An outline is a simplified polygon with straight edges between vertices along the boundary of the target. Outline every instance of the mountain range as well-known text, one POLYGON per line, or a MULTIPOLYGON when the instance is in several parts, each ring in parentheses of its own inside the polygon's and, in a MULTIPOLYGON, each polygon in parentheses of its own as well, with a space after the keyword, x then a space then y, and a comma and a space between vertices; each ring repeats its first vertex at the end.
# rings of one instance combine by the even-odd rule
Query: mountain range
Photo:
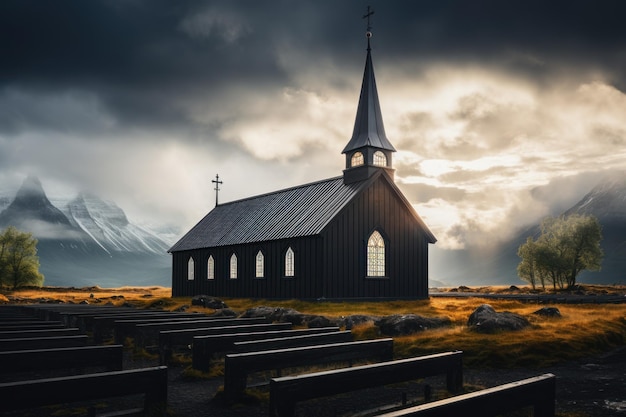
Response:
POLYGON ((130 222, 122 209, 112 202, 105 201, 92 194, 82 192, 72 198, 56 199, 54 205, 48 198, 38 178, 30 176, 24 182, 13 199, 5 197, 0 199, 0 230, 10 225, 31 233, 39 240, 37 245, 41 271, 45 278, 45 286, 84 286, 99 285, 104 287, 156 285, 171 286, 171 259, 167 251, 170 245, 154 233, 130 222))
MULTIPOLYGON (((15 196, 0 196, 0 230, 10 225, 32 233, 38 240, 38 253, 40 260, 40 271, 45 275, 45 285, 78 287, 97 285, 104 287, 171 285, 171 259, 167 251, 171 244, 161 234, 148 230, 130 222, 123 210, 113 202, 105 201, 90 193, 82 192, 73 197, 49 199, 37 177, 27 177, 15 196)), ((516 273, 516 268, 520 261, 516 251, 527 237, 539 235, 539 218, 537 224, 519 231, 510 239, 489 250, 470 248, 462 250, 431 250, 431 271, 437 270, 437 276, 431 279, 430 286, 522 284, 516 273)), ((609 177, 599 183, 577 203, 561 214, 566 215, 574 213, 594 215, 602 225, 604 258, 601 271, 584 271, 579 277, 579 282, 602 284, 626 284, 626 194, 626 175, 621 175, 609 177)))
MULTIPOLYGON (((602 238, 601 245, 604 255, 600 271, 583 271, 578 278, 578 282, 590 284, 626 284, 626 173, 621 173, 606 177, 600 182, 577 203, 559 215, 565 216, 576 213, 584 215, 594 215, 602 226, 602 238)), ((430 286, 523 284, 518 276, 516 269, 520 261, 517 251, 520 245, 524 243, 529 235, 536 238, 540 233, 540 219, 536 224, 518 231, 510 240, 503 242, 489 250, 471 248, 462 250, 447 251, 431 261, 431 269, 436 262, 436 270, 446 271, 436 278, 437 282, 431 282, 430 286)))

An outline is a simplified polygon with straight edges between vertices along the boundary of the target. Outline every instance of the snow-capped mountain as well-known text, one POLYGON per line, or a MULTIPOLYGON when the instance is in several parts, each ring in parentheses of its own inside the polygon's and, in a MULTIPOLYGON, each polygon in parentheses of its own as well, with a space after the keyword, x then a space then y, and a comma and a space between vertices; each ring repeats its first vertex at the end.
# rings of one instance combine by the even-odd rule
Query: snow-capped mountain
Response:
POLYGON ((158 254, 164 254, 169 247, 166 243, 154 234, 140 227, 129 222, 123 210, 113 202, 101 200, 94 195, 82 192, 61 208, 72 224, 86 232, 95 241, 109 254, 116 252, 142 252, 158 254))
POLYGON ((92 194, 80 193, 74 198, 53 198, 54 204, 48 199, 40 181, 35 177, 28 177, 11 202, 0 213, 0 229, 12 225, 21 230, 31 232, 38 240, 38 253, 40 261, 40 271, 45 275, 45 285, 72 286, 99 285, 105 287, 127 285, 170 285, 170 258, 167 252, 169 245, 153 233, 129 222, 123 210, 114 203, 101 200, 92 194))

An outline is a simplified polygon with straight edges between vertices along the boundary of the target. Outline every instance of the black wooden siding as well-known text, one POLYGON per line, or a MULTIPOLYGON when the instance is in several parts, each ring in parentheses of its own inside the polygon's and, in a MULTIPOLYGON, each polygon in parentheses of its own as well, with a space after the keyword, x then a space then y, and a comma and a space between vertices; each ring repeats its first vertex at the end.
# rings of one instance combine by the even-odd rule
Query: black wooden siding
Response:
POLYGON ((380 297, 403 298, 428 298, 428 243, 426 235, 409 210, 389 184, 382 176, 372 185, 357 196, 333 221, 323 232, 325 246, 324 257, 328 260, 323 275, 323 297, 332 298, 369 298, 380 297), (366 278, 366 248, 368 239, 373 230, 377 230, 385 237, 386 278, 366 278))
POLYGON ((319 257, 322 252, 322 244, 321 237, 310 237, 289 239, 222 247, 199 249, 189 251, 173 252, 172 288, 173 296, 189 296, 203 294, 224 297, 284 298, 311 298, 312 294, 320 293, 321 281, 315 278, 320 276, 322 263, 319 257), (290 246, 295 253, 295 277, 284 277, 285 253, 290 246), (256 255, 260 249, 264 255, 264 278, 256 278, 256 255), (238 279, 230 279, 230 258, 233 253, 237 254, 238 268, 238 279), (187 266, 190 255, 194 257, 195 269, 195 280, 187 280, 187 266), (215 260, 215 279, 208 280, 207 262, 211 254, 215 260))
POLYGON ((331 221, 319 235, 211 248, 173 252, 173 296, 189 296, 203 294, 221 297, 288 298, 310 299, 325 298, 333 299, 358 298, 428 298, 428 249, 429 235, 386 176, 381 175, 354 197, 331 221), (366 278, 366 261, 367 241, 373 230, 378 230, 385 239, 386 266, 387 278, 366 278), (291 246, 295 253, 295 278, 284 278, 285 251, 291 246), (255 278, 256 254, 261 249, 265 257, 265 278, 255 278), (229 279, 231 253, 236 253, 238 260, 238 279, 229 279), (207 259, 212 254, 215 261, 215 280, 207 280, 207 259), (195 280, 187 280, 187 265, 190 254, 195 258, 195 280))

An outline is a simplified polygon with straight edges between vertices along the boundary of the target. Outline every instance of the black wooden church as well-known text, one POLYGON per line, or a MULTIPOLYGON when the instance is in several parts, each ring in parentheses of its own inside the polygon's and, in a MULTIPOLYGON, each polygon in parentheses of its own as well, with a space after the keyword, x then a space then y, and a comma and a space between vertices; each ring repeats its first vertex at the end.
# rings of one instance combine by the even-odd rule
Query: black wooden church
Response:
POLYGON ((394 182, 392 155, 395 149, 386 136, 379 102, 371 56, 370 35, 368 31, 368 47, 364 74, 353 134, 343 151, 346 163, 343 175, 316 182, 218 205, 175 244, 169 251, 172 255, 172 296, 191 296, 201 294, 224 297, 323 299, 376 298, 428 298, 428 243, 435 243, 436 239, 394 182))

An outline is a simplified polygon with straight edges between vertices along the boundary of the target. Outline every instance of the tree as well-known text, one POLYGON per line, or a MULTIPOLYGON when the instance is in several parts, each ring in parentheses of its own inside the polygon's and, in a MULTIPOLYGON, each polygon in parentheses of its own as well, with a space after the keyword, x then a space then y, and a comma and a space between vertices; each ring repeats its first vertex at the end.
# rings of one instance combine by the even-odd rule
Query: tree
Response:
POLYGON ((39 272, 39 260, 36 247, 38 242, 30 233, 22 232, 11 225, 0 234, 0 284, 9 286, 13 289, 26 285, 42 286, 45 277, 39 272))
POLYGON ((517 269, 520 278, 530 283, 534 288, 539 280, 545 289, 546 281, 552 283, 554 288, 568 288, 574 286, 578 275, 584 270, 600 270, 603 254, 600 244, 602 237, 601 227, 598 221, 594 216, 574 214, 569 216, 551 217, 545 218, 541 225, 541 233, 535 242, 531 236, 518 248, 518 255, 522 259, 517 269))

